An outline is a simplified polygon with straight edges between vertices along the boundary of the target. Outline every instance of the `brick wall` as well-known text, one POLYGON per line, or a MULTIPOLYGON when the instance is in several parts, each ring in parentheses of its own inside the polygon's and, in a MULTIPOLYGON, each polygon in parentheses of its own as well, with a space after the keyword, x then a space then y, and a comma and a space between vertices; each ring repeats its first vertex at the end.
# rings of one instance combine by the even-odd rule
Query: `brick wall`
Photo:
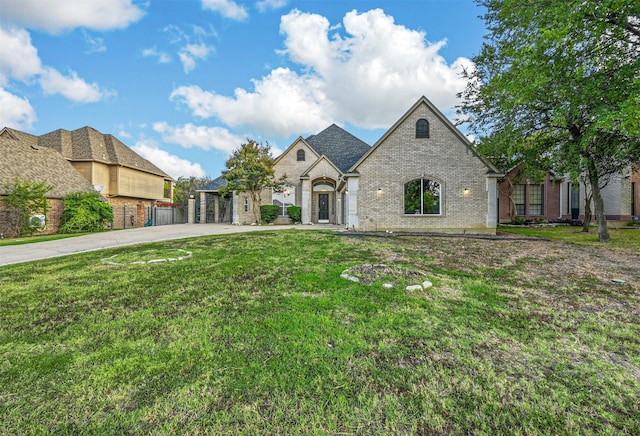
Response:
MULTIPOLYGON (((47 199, 46 228, 42 231, 35 232, 34 234, 53 234, 57 233, 58 229, 61 224, 63 215, 63 201, 60 199, 47 199)), ((15 213, 7 207, 0 196, 0 233, 4 233, 4 237, 20 237, 14 231, 17 217, 15 213)))
POLYGON ((487 225, 490 185, 496 181, 487 178, 488 168, 461 140, 425 103, 419 105, 399 126, 390 133, 371 155, 356 168, 360 175, 357 199, 359 230, 423 230, 431 230, 460 232, 495 233, 495 227, 487 225), (442 201, 441 216, 414 216, 404 214, 404 183, 417 178, 426 178, 438 181, 441 185, 442 201), (416 121, 421 118, 428 119, 430 127, 430 138, 416 138, 416 121))
POLYGON ((143 227, 148 218, 147 213, 147 209, 152 205, 153 201, 143 201, 138 199, 123 197, 112 197, 107 198, 107 202, 112 206, 114 217, 112 224, 113 228, 143 227))

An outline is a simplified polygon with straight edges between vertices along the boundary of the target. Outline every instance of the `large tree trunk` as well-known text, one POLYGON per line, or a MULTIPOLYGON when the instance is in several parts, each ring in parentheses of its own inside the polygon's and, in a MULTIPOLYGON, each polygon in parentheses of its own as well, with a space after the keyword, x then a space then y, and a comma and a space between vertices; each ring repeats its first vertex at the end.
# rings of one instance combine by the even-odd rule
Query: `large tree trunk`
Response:
POLYGON ((591 206, 592 196, 590 195, 586 195, 585 198, 585 203, 584 210, 585 208, 583 223, 583 232, 589 232, 592 215, 591 206))
POLYGON ((610 237, 608 230, 607 222, 604 210, 604 204, 600 189, 598 172, 594 164, 591 160, 588 164, 588 173, 592 194, 598 230, 599 242, 605 242, 609 241, 610 237))

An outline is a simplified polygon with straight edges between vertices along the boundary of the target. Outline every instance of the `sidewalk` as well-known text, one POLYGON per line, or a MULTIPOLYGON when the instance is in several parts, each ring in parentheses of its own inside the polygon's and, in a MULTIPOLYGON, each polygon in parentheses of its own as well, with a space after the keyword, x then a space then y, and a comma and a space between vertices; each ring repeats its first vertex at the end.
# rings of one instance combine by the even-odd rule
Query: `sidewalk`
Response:
POLYGON ((0 246, 0 266, 26 262, 115 247, 167 240, 187 238, 208 235, 237 233, 274 230, 313 230, 328 229, 338 231, 344 230, 342 226, 328 225, 280 225, 244 226, 225 224, 179 224, 162 226, 136 228, 98 233, 69 238, 20 245, 0 246))

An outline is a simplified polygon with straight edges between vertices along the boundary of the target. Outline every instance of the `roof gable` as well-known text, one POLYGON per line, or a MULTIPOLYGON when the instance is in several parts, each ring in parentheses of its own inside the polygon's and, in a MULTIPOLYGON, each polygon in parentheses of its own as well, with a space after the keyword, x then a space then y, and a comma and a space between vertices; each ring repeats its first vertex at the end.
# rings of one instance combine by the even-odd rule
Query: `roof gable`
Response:
POLYGON ((363 141, 336 125, 337 124, 333 124, 317 134, 306 138, 306 142, 315 150, 318 155, 324 155, 336 167, 344 174, 353 164, 359 160, 361 156, 369 151, 371 147, 363 141))
POLYGON ((91 127, 86 126, 73 131, 61 129, 37 137, 39 145, 57 150, 62 156, 71 161, 92 161, 104 163, 110 165, 118 165, 135 169, 171 179, 166 173, 149 161, 143 158, 112 135, 102 133, 91 127))
POLYGON ((380 139, 349 168, 348 172, 357 172, 358 166, 370 156, 380 145, 384 143, 391 134, 397 129, 422 105, 426 105, 429 111, 433 113, 437 119, 457 137, 463 145, 465 145, 472 153, 478 159, 487 167, 488 173, 499 175, 499 170, 490 162, 478 154, 469 141, 451 122, 440 110, 423 95, 398 121, 386 131, 380 139))
POLYGON ((292 152, 293 149, 300 146, 301 144, 305 146, 314 154, 316 158, 319 158, 320 156, 315 149, 308 144, 303 138, 299 136, 289 147, 275 159, 275 164, 282 160, 285 156, 292 152))
POLYGON ((318 159, 303 173, 301 177, 309 177, 310 174, 313 170, 315 168, 323 162, 327 162, 333 169, 335 169, 338 174, 342 174, 342 171, 329 159, 325 156, 323 155, 318 159))

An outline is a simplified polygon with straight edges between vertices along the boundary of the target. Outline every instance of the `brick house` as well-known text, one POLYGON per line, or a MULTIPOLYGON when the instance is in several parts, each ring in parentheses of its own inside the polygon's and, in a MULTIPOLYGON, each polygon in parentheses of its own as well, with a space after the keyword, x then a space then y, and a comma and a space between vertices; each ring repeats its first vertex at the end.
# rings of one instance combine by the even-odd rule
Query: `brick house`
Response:
MULTIPOLYGON (((276 160, 274 168, 277 178, 286 175, 288 184, 282 192, 267 193, 261 197, 265 203, 282 206, 282 214, 286 214, 286 206, 294 204, 301 207, 302 224, 324 223, 341 225, 351 229, 366 231, 435 231, 444 232, 495 233, 497 221, 497 180, 501 175, 493 165, 478 155, 464 135, 425 97, 421 97, 374 145, 370 146, 334 124, 316 135, 296 139, 276 160)), ((248 198, 234 195, 232 221, 239 223, 250 223, 248 198)))
MULTIPOLYGON (((508 223, 513 221, 516 216, 526 221, 535 221, 540 220, 549 221, 569 219, 584 219, 585 185, 578 183, 572 183, 568 177, 548 172, 542 181, 520 176, 520 167, 518 166, 506 172, 506 176, 500 180, 498 185, 499 199, 499 223, 508 223)), ((615 227, 626 224, 636 216, 640 216, 640 173, 629 170, 620 174, 613 175, 601 190, 605 209, 605 215, 610 226, 615 227)))
MULTIPOLYGON (((102 133, 90 127, 85 127, 72 131, 61 129, 39 136, 32 135, 5 127, 0 130, 0 137, 13 161, 3 158, 0 162, 0 184, 12 180, 17 175, 29 180, 40 180, 37 175, 42 174, 42 180, 50 184, 64 186, 64 194, 86 190, 87 186, 100 192, 114 209, 114 227, 142 226, 145 222, 145 209, 157 201, 167 202, 171 201, 173 179, 149 161, 140 156, 112 135, 102 133), (36 161, 29 157, 29 150, 36 149, 53 162, 65 161, 64 177, 57 175, 55 169, 62 171, 63 165, 51 166, 45 158, 36 161), (33 166, 26 169, 26 161, 33 161, 33 166)), ((51 220, 53 228, 57 228, 56 220, 51 220)))

